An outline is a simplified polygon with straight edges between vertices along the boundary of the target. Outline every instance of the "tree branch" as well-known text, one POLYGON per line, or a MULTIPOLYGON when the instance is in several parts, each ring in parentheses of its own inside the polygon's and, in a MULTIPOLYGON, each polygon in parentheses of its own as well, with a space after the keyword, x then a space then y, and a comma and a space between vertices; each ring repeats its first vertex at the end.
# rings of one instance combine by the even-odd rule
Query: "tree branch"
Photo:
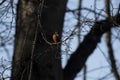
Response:
POLYGON ((116 22, 116 24, 113 25, 113 22, 111 22, 111 24, 108 23, 110 22, 106 20, 108 19, 104 20, 103 20, 95 22, 95 23, 91 30, 85 37, 83 42, 79 44, 79 46, 75 52, 73 53, 68 61, 68 62, 65 68, 64 69, 64 80, 73 80, 78 72, 82 69, 85 64, 85 62, 86 62, 88 58, 92 53, 96 47, 98 42, 100 42, 101 36, 106 32, 109 30, 110 30, 111 26, 112 27, 118 26, 116 25, 117 24, 119 25, 120 23, 119 21, 120 15, 118 15, 112 18, 113 19, 115 20, 112 20, 116 22))
POLYGON ((3 0, 0 2, 0 6, 1 5, 7 0, 3 0))

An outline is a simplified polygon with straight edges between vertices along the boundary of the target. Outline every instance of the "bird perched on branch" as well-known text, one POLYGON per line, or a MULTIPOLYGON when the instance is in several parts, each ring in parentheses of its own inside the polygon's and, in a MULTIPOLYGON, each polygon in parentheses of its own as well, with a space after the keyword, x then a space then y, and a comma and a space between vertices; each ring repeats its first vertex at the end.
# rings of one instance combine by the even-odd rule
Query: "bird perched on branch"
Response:
POLYGON ((57 44, 61 43, 60 42, 60 38, 58 33, 56 32, 52 35, 53 41, 57 44))

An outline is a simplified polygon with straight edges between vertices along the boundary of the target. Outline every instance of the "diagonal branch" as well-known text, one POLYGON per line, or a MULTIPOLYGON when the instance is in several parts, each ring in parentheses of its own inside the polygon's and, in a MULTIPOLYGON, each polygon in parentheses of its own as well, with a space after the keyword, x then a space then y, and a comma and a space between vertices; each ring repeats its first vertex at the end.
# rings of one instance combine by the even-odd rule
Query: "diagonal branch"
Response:
POLYGON ((0 2, 0 6, 1 5, 7 0, 3 0, 0 2))
MULTIPOLYGON (((83 42, 79 44, 79 46, 75 52, 73 53, 68 61, 68 62, 65 68, 64 69, 64 80, 73 80, 78 72, 82 69, 89 56, 90 56, 96 47, 97 45, 98 42, 99 44, 102 35, 109 30, 110 30, 111 27, 115 27, 116 26, 115 24, 114 26, 112 21, 110 25, 109 23, 110 22, 106 20, 103 20, 99 21, 95 22, 95 23, 90 32, 86 35, 84 40, 83 42)), ((120 22, 119 21, 120 15, 118 15, 114 17, 113 18, 117 25, 118 24, 118 26, 120 22)))

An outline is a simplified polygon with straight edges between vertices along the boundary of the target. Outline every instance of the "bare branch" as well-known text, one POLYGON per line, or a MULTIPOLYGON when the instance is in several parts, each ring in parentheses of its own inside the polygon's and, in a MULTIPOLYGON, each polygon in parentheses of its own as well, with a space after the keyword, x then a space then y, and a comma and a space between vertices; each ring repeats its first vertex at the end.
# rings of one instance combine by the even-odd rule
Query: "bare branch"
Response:
MULTIPOLYGON (((80 10, 84 10, 89 11, 100 16, 105 17, 106 17, 106 16, 102 14, 97 12, 94 10, 84 7, 82 9, 81 7, 80 10)), ((72 10, 68 8, 67 7, 67 11, 65 12, 70 12, 74 13, 79 10, 79 9, 76 9, 72 10)))
MULTIPOLYGON (((85 37, 84 41, 80 44, 79 45, 79 46, 75 52, 73 53, 68 61, 68 62, 64 70, 64 80, 73 80, 78 72, 82 69, 89 56, 90 56, 96 47, 97 45, 98 42, 99 44, 102 35, 109 30, 110 30, 111 27, 115 27, 114 24, 113 26, 114 22, 112 23, 112 21, 110 25, 108 20, 100 20, 102 21, 95 22, 95 23, 91 30, 85 37)), ((117 24, 119 24, 118 22, 117 24)))
MULTIPOLYGON (((112 46, 111 42, 111 38, 112 32, 111 34, 111 29, 107 32, 106 41, 108 49, 109 57, 111 64, 111 68, 116 80, 120 80, 120 77, 118 72, 117 69, 115 62, 116 62, 115 59, 112 46)), ((111 0, 105 0, 105 5, 106 3, 105 7, 106 5, 106 11, 107 17, 109 22, 111 22, 110 16, 111 18, 110 11, 110 5, 111 1, 110 3, 111 0)))
POLYGON ((0 6, 1 5, 7 0, 3 0, 0 2, 0 6))

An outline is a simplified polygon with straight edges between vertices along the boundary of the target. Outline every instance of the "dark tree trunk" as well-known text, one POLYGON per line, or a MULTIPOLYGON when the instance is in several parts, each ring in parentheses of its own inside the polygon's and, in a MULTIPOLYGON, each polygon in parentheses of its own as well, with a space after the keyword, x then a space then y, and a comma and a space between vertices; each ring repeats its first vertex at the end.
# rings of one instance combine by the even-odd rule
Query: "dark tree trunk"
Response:
POLYGON ((73 80, 76 76, 76 75, 83 67, 88 58, 92 53, 100 41, 102 35, 106 32, 112 27, 118 26, 120 24, 120 14, 116 15, 117 16, 112 17, 114 21, 109 24, 109 22, 106 18, 106 20, 96 21, 90 32, 86 35, 84 41, 80 43, 77 49, 71 56, 64 70, 63 69, 64 74, 62 74, 61 62, 60 49, 60 45, 52 44, 53 43, 52 37, 53 33, 58 32, 59 35, 61 39, 61 37, 64 19, 64 16, 66 5, 67 0, 41 0, 42 1, 36 0, 19 0, 17 8, 16 30, 15 40, 14 53, 12 65, 12 71, 11 80, 73 80), (115 21, 118 25, 114 24, 115 21), (43 1, 44 1, 44 5, 42 5, 43 1))
POLYGON ((50 45, 50 43, 53 43, 52 36, 52 35, 54 32, 58 32, 61 38, 62 29, 63 27, 65 8, 66 10, 66 0, 44 0, 44 6, 43 4, 42 6, 43 0, 39 1, 40 0, 19 0, 18 3, 17 10, 16 29, 14 54, 13 58, 12 67, 12 71, 11 80, 62 80, 62 73, 60 55, 60 46, 53 44, 55 45, 50 45), (37 13, 42 12, 41 15, 37 13))

